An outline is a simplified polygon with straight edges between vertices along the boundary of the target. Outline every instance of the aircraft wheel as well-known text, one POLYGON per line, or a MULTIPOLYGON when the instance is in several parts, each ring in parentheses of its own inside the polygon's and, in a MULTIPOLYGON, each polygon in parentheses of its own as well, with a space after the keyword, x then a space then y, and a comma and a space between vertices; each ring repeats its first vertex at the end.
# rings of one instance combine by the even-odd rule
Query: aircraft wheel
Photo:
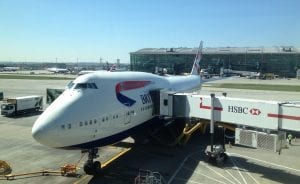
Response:
POLYGON ((221 166, 225 166, 224 165, 227 159, 227 154, 226 153, 222 153, 219 155, 218 156, 216 159, 216 161, 217 165, 221 166))
POLYGON ((101 163, 99 161, 95 161, 93 164, 94 173, 96 174, 100 174, 101 172, 101 163))
POLYGON ((90 175, 94 175, 94 166, 92 162, 91 161, 87 161, 84 165, 84 170, 86 174, 90 175))

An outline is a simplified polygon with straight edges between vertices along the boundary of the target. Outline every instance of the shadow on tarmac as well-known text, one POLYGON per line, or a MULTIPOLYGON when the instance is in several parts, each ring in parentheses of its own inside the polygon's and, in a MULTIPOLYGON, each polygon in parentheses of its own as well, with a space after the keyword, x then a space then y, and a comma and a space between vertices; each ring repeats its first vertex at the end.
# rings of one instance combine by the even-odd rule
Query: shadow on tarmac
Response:
MULTIPOLYGON (((215 164, 210 162, 204 152, 204 148, 209 145, 209 143, 207 135, 194 135, 192 140, 184 147, 174 146, 176 147, 167 147, 155 144, 156 143, 150 143, 143 145, 134 145, 134 147, 124 155, 103 169, 103 172, 101 176, 93 176, 89 182, 89 184, 100 183, 114 183, 112 184, 134 183, 134 179, 138 175, 139 169, 155 171, 160 172, 167 182, 168 181, 187 156, 197 152, 198 153, 190 157, 194 159, 188 159, 184 164, 185 168, 188 163, 188 169, 182 169, 178 174, 183 178, 187 179, 191 178, 195 171, 199 166, 200 162, 208 164, 212 166, 218 166, 215 164)), ((268 180, 280 183, 299 183, 300 176, 292 173, 287 170, 276 168, 273 166, 261 165, 247 159, 232 155, 229 158, 225 164, 219 167, 226 169, 235 170, 238 172, 236 166, 239 167, 240 171, 244 171, 250 173, 250 174, 255 173, 268 180), (235 160, 236 164, 235 166, 231 160, 235 160)), ((176 180, 176 183, 187 183, 187 181, 176 180)), ((260 179, 256 177, 257 180, 260 181, 260 179)))
POLYGON ((28 117, 40 115, 44 112, 42 111, 37 111, 35 112, 27 113, 14 115, 12 116, 7 116, 7 118, 18 119, 28 117))

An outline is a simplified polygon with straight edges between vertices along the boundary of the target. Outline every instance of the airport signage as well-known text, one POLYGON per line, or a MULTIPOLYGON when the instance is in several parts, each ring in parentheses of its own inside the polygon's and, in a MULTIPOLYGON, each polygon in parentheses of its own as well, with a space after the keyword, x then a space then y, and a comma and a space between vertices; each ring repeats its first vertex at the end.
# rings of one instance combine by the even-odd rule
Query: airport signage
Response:
POLYGON ((254 115, 256 116, 261 114, 261 111, 259 109, 253 108, 249 110, 249 108, 248 107, 236 106, 228 106, 228 112, 243 114, 247 114, 251 113, 249 114, 254 115))
POLYGON ((248 114, 248 107, 234 106, 228 106, 228 112, 237 113, 248 114))

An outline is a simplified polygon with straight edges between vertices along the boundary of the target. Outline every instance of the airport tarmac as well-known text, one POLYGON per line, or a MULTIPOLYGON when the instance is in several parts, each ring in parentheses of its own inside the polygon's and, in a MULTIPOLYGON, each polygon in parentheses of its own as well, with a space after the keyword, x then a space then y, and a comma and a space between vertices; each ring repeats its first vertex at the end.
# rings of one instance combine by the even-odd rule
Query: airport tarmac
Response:
POLYGON ((210 82, 205 83, 202 85, 202 89, 199 93, 205 95, 210 95, 211 93, 215 93, 217 97, 222 95, 222 93, 226 92, 228 97, 241 98, 253 99, 266 100, 283 102, 290 101, 300 101, 300 92, 286 91, 274 91, 256 90, 238 89, 222 88, 218 88, 212 87, 213 85, 218 84, 224 83, 241 84, 247 84, 270 85, 285 85, 294 86, 292 85, 300 86, 300 80, 296 79, 281 79, 267 80, 251 79, 236 77, 228 77, 230 78, 226 78, 223 80, 218 80, 210 82))
MULTIPOLYGON (((268 151, 236 146, 226 148, 230 156, 223 168, 208 163, 204 151, 208 144, 209 137, 207 135, 195 134, 186 146, 167 147, 155 144, 148 144, 132 146, 132 140, 128 139, 123 143, 117 145, 104 147, 99 150, 100 156, 99 160, 104 164, 114 156, 124 152, 124 155, 116 159, 105 167, 102 176, 86 176, 80 168, 79 173, 82 177, 64 177, 59 174, 52 174, 48 176, 38 175, 34 176, 18 177, 14 180, 9 181, 4 178, 0 178, 0 183, 110 183, 133 183, 140 169, 155 171, 159 172, 167 183, 229 183, 233 184, 252 183, 299 183, 300 177, 300 139, 287 149, 284 149, 281 154, 268 151)), ((60 166, 69 163, 77 163, 81 157, 80 151, 76 150, 63 150, 48 148, 36 142, 31 135, 31 128, 38 115, 38 114, 15 118, 0 117, 0 160, 5 160, 10 164, 13 170, 13 174, 38 171, 44 169, 55 170, 59 170, 60 166)), ((63 88, 70 81, 66 80, 30 80, 0 79, 0 91, 3 91, 5 97, 32 95, 43 95, 46 100, 46 88, 63 88)), ((205 85, 202 89, 201 94, 207 94, 214 92, 221 95, 222 92, 227 92, 228 96, 237 97, 247 97, 252 94, 258 99, 265 99, 272 96, 272 100, 300 100, 300 94, 295 92, 282 92, 251 90, 237 90, 214 88, 205 85)), ((77 165, 81 168, 86 159, 86 155, 77 165)), ((236 82, 241 79, 230 79, 236 82)))

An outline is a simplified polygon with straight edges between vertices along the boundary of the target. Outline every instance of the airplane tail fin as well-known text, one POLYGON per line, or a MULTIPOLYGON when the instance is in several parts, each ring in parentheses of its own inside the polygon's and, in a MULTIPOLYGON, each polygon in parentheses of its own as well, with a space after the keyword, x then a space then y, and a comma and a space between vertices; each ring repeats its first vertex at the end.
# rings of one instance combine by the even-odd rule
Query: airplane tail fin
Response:
POLYGON ((116 65, 114 64, 110 67, 109 71, 111 72, 116 71, 116 65))
POLYGON ((192 70, 190 74, 191 75, 200 75, 200 62, 202 58, 203 40, 202 42, 201 40, 199 47, 199 48, 196 55, 193 66, 192 70))

